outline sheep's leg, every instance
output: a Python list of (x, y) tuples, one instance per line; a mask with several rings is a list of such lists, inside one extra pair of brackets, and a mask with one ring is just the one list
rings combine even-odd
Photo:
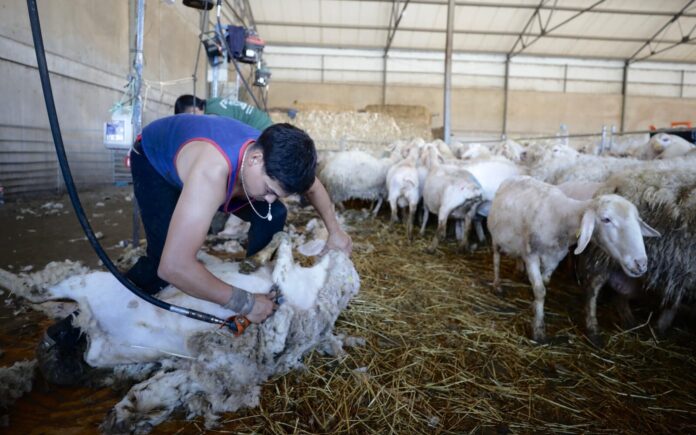
[(620, 318), (624, 329), (630, 329), (636, 326), (637, 324), (630, 305), (630, 298), (626, 297), (625, 295), (617, 294), (616, 303), (616, 309), (618, 314)]
[(244, 274), (248, 274), (254, 272), (260, 267), (264, 265), (269, 261), (280, 245), (282, 241), (288, 238), (287, 233), (281, 231), (275, 234), (267, 246), (252, 256), (245, 259), (240, 265), (239, 271)]
[(371, 213), (371, 217), (374, 218), (375, 218), (379, 211), (383, 202), (384, 198), (381, 196), (378, 197), (377, 203), (375, 207)]
[(492, 246), (493, 255), (493, 259), (494, 279), (493, 284), (494, 290), (499, 294), (503, 294), (502, 289), (500, 281), (500, 257), (501, 259), (500, 248), (494, 242)]
[(586, 312), (586, 326), (588, 333), (588, 337), (593, 344), (597, 345), (601, 345), (601, 338), (599, 331), (596, 310), (597, 301), (598, 295), (603, 285), (604, 285), (607, 279), (602, 276), (597, 276), (592, 279), (589, 285)]
[(460, 242), (460, 248), (463, 252), (466, 248), (470, 253), (473, 253), (477, 247), (475, 243), (470, 245), (469, 240), (469, 235), (471, 231), (472, 223), (475, 217), (476, 213), (476, 207), (472, 207), (467, 213), (463, 221), (463, 236)]
[(484, 243), (486, 240), (485, 233), (483, 229), (482, 220), (480, 219), (476, 219), (475, 217), (474, 221), (475, 229), (479, 242)]
[(639, 294), (642, 285), (640, 280), (635, 278), (630, 278), (621, 271), (614, 271), (609, 274), (608, 282), (609, 286), (613, 289), (616, 295), (616, 308), (624, 328), (629, 329), (633, 327), (637, 324), (629, 303), (630, 299)]
[(457, 241), (461, 242), (462, 238), (463, 238), (463, 226), (464, 224), (463, 219), (457, 219), (455, 222), (455, 237)]
[(664, 336), (669, 328), (671, 326), (676, 315), (680, 304), (677, 300), (676, 302), (668, 306), (665, 306), (662, 310), (657, 321), (657, 332), (659, 336)]
[(446, 227), (448, 218), (451, 212), (452, 211), (445, 207), (441, 207), (438, 216), (438, 226), (429, 249), (430, 252), (434, 252), (438, 247), (440, 238), (444, 239), (446, 236)]
[(420, 235), (424, 237), (425, 232), (425, 228), (429, 217), (429, 212), (428, 208), (424, 203), (423, 206), (423, 217), (420, 231)]
[(532, 324), (533, 339), (538, 343), (542, 343), (546, 340), (544, 318), (544, 303), (546, 291), (541, 274), (540, 267), (540, 261), (539, 256), (531, 255), (525, 258), (525, 263), (527, 270), (529, 280), (532, 285), (534, 296), (534, 316)]
[(398, 211), (397, 196), (395, 195), (390, 195), (388, 199), (391, 211), (391, 218), (390, 223), (396, 223), (399, 221), (398, 216)]
[(417, 207), (417, 203), (409, 203), (409, 209), (407, 225), (407, 237), (409, 241), (412, 241), (413, 237), (413, 230), (416, 211)]

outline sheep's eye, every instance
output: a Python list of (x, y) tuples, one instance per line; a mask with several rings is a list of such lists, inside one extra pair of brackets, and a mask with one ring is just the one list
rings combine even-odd
[(602, 217), (601, 220), (601, 222), (606, 224), (611, 223), (611, 219), (607, 217)]

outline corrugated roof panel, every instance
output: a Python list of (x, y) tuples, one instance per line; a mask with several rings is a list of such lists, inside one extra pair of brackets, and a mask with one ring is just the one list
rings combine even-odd
[[(251, 5), (262, 37), (268, 41), (283, 44), (295, 44), (344, 47), (382, 47), (386, 44), (388, 27), (393, 3), (388, 1), (350, 0), (254, 0)], [(562, 25), (523, 50), (524, 54), (563, 56), (598, 57), (621, 59), (630, 56), (677, 12), (687, 4), (687, 0), (607, 0), (595, 8), (616, 10), (618, 13), (587, 12)], [(455, 33), (455, 51), (461, 51), (505, 53), (511, 49), (518, 33), (522, 31), (541, 0), (478, 0), (479, 3), (490, 3), (491, 7), (473, 6), (456, 6), (455, 31), (473, 33)], [(409, 3), (391, 47), (396, 48), (444, 51), (447, 4), (443, 1), (437, 4)], [(594, 4), (597, 0), (564, 0), (560, 2), (545, 1), (540, 20), (545, 23), (550, 15), (549, 27), (551, 28), (578, 13), (566, 10), (551, 10), (555, 3), (560, 8), (586, 8)], [(658, 51), (679, 40), (696, 26), (696, 17), (682, 17), (657, 39), (667, 39), (666, 43), (651, 43), (651, 48)], [(696, 46), (690, 45), (669, 49), (650, 58), (665, 61), (696, 62)], [(538, 34), (541, 28), (536, 17), (527, 29), (527, 33)], [(591, 39), (552, 38), (553, 35), (570, 37), (587, 34)], [(351, 26), (368, 26), (385, 29), (350, 30)], [(436, 32), (408, 32), (408, 28), (430, 29)], [(631, 11), (654, 11), (654, 14), (630, 14)], [(609, 40), (612, 38), (637, 39), (632, 42)], [(640, 53), (639, 57), (651, 53), (649, 48)], [(696, 8), (692, 7), (688, 14), (696, 14)], [(530, 6), (523, 9), (514, 7), (520, 5)], [(529, 37), (524, 40), (528, 43), (534, 39)], [(489, 36), (480, 32), (492, 32)]]
[(432, 33), (403, 31), (403, 30), (396, 33), (392, 44), (392, 48), (413, 49), (438, 50), (443, 50), (445, 45), (445, 33)]
[[(443, 29), (446, 27), (446, 7), (438, 5), (429, 5), (413, 3), (409, 3), (405, 11), (399, 27), (412, 28)], [(388, 25), (389, 21), (388, 16), (385, 24)]]

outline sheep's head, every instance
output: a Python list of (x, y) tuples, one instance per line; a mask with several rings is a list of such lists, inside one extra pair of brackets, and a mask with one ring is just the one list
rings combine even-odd
[(581, 253), (586, 247), (594, 235), (600, 246), (614, 259), (619, 263), (626, 274), (631, 277), (638, 277), (646, 273), (648, 259), (642, 237), (660, 237), (659, 233), (640, 219), (637, 209), (633, 204), (622, 197), (617, 195), (602, 195), (592, 200), (582, 219), (578, 243), (575, 254)]
[(659, 154), (672, 144), (672, 139), (670, 135), (664, 133), (660, 133), (653, 136), (650, 140), (650, 146), (655, 154)]

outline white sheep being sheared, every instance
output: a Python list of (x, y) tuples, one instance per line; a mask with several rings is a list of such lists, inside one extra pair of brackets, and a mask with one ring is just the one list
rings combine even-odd
[[(206, 426), (215, 426), (219, 414), (259, 405), (260, 385), (271, 377), (302, 366), (301, 357), (315, 347), (333, 354), (341, 352), (341, 341), (332, 334), (333, 326), (338, 316), (359, 289), (359, 279), (351, 261), (345, 254), (333, 250), (312, 268), (302, 268), (294, 263), (289, 239), (286, 235), (281, 241), (274, 266), (266, 265), (249, 275), (240, 274), (238, 264), (207, 258), (207, 268), (221, 279), (251, 291), (268, 292), (272, 285), (277, 286), (284, 300), (276, 312), (260, 325), (251, 325), (239, 338), (215, 325), (198, 321), (157, 308), (133, 295), (109, 274), (96, 272), (70, 278), (40, 294), (29, 295), (34, 302), (65, 297), (76, 300), (81, 308), (76, 321), (89, 338), (85, 358), (89, 365), (123, 371), (123, 367), (142, 366), (141, 363), (158, 362), (162, 365), (151, 377), (135, 385), (113, 409), (101, 428), (108, 432), (144, 432), (163, 421), (176, 409), (185, 409), (188, 417), (205, 416)], [(164, 301), (225, 318), (235, 314), (216, 304), (191, 297), (170, 286), (157, 295)]]

